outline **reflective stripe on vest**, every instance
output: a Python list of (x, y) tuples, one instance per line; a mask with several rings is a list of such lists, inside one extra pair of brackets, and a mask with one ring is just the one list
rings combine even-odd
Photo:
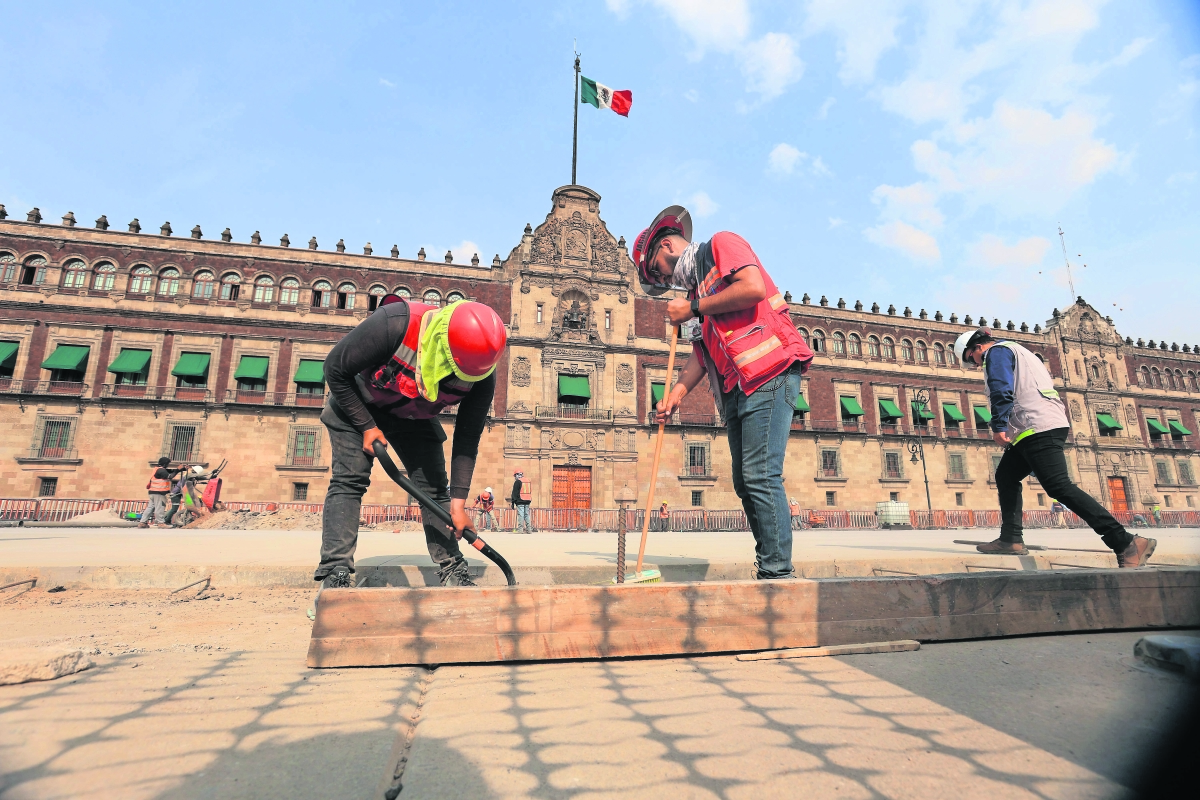
[(771, 338), (748, 350), (739, 355), (734, 359), (734, 363), (740, 368), (744, 367), (748, 364), (759, 359), (767, 356), (776, 350), (782, 347), (782, 343), (777, 336), (772, 336)]
[(151, 493), (166, 493), (170, 491), (171, 485), (169, 480), (157, 478), (155, 476), (157, 469), (152, 474), (149, 482), (148, 489)]
[(770, 297), (768, 301), (772, 309), (777, 311), (782, 307), (786, 305), (786, 301), (781, 294), (777, 293)]

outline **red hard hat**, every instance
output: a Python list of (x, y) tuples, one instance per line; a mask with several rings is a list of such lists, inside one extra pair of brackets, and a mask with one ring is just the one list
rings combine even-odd
[(654, 279), (649, 274), (647, 258), (647, 251), (658, 235), (664, 231), (673, 229), (690, 243), (692, 239), (692, 221), (686, 208), (678, 205), (674, 205), (666, 208), (657, 215), (649, 227), (643, 230), (635, 240), (632, 257), (636, 267), (643, 290), (652, 295), (660, 295), (671, 287), (657, 282), (657, 275)]
[(485, 376), (497, 363), (506, 345), (507, 337), (503, 322), (493, 309), (481, 303), (469, 301), (461, 301), (455, 305), (448, 327), (447, 336), (452, 357), (459, 370), (467, 376)]

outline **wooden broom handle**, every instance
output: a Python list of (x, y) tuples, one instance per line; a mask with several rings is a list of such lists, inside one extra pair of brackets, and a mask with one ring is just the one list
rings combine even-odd
[[(667, 415), (663, 415), (660, 419), (651, 472), (647, 502), (647, 508), (645, 516), (635, 571), (635, 575), (641, 575), (644, 555), (648, 537), (648, 530), (653, 507), (657, 475), (663, 442)], [(677, 325), (672, 328), (664, 394), (664, 400), (669, 397), (672, 386), (672, 381), (677, 342), (681, 328)]]

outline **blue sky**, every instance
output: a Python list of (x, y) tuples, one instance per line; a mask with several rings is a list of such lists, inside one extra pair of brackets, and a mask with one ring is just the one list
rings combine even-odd
[(1183, 0), (995, 2), (663, 0), (592, 0), (554, 3), (405, 3), (7, 4), (0, 37), (7, 73), (0, 85), (0, 200), (15, 217), (37, 204), (48, 221), (71, 209), (83, 225), (103, 213), (122, 228), (135, 215), (149, 231), (169, 219), (179, 236), (198, 223), (211, 238), (228, 225), (239, 242), (258, 229), (269, 243), (286, 232), (297, 247), (315, 235), (325, 250), (342, 237), (353, 252), (369, 240), (379, 253), (398, 243), (402, 253), (508, 254), (526, 222), (538, 223), (549, 209), (549, 192), (570, 180), (573, 40), (577, 38), (585, 76), (634, 94), (631, 116), (581, 107), (579, 182), (598, 190), (610, 229), (630, 240), (666, 204), (683, 201), (694, 211), (699, 236), (730, 229), (748, 238), (780, 286), (794, 293), (1036, 323), (1070, 302), (1057, 228), (1063, 226), (1078, 293), (1113, 316), (1124, 335), (1196, 343), (1200, 256), (1200, 4)]

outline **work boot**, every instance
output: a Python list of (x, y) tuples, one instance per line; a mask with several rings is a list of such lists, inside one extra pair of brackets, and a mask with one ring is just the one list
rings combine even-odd
[(1157, 543), (1156, 539), (1142, 537), (1135, 535), (1129, 546), (1122, 552), (1116, 554), (1119, 568), (1139, 568), (1145, 566), (1155, 549)]
[(469, 573), (467, 563), (461, 555), (453, 559), (442, 563), (438, 571), (438, 576), (443, 587), (472, 587), (476, 586)]
[(756, 559), (753, 563), (754, 565), (754, 580), (796, 580), (797, 577), (794, 571), (782, 576), (768, 576), (763, 574), (759, 563)]
[(1008, 555), (1027, 555), (1028, 551), (1023, 542), (1008, 542), (998, 538), (994, 541), (978, 545), (976, 548), (978, 552), (987, 554)]
[(353, 588), (352, 574), (346, 566), (338, 566), (329, 572), (322, 581), (312, 605), (307, 611), (307, 615), (310, 620), (315, 620), (316, 608), (322, 594), (326, 589), (341, 588)]

